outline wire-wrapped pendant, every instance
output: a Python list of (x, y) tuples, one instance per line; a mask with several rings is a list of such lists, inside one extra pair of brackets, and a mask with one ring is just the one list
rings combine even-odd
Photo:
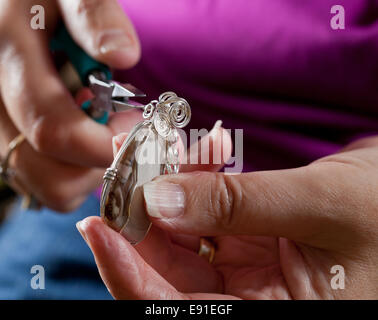
[(142, 192), (136, 192), (143, 184), (150, 181), (157, 176), (167, 174), (178, 173), (179, 169), (178, 133), (176, 128), (183, 128), (189, 123), (191, 116), (191, 110), (187, 101), (178, 97), (174, 92), (168, 92), (161, 95), (158, 101), (154, 100), (144, 107), (144, 121), (137, 124), (127, 137), (115, 158), (110, 168), (106, 169), (101, 197), (101, 215), (105, 223), (121, 234), (132, 244), (136, 244), (142, 240), (148, 232), (151, 224), (145, 212)]

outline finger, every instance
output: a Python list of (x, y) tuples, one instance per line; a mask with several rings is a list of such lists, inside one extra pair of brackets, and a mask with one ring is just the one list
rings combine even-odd
[(99, 217), (89, 217), (78, 223), (77, 226), (93, 253), (101, 276), (105, 284), (114, 298), (119, 299), (184, 299), (184, 295), (180, 293), (165, 280), (143, 260), (132, 245), (118, 233), (105, 225), (103, 223)]
[(129, 68), (136, 64), (140, 56), (140, 47), (137, 35), (132, 24), (123, 11), (117, 0), (58, 0), (65, 22), (72, 36), (82, 48), (83, 48), (95, 59), (115, 68)]
[(113, 151), (113, 155), (115, 158), (117, 154), (126, 138), (127, 138), (128, 134), (128, 133), (125, 132), (113, 137), (112, 143)]
[(111, 139), (116, 134), (110, 126), (104, 126), (96, 123), (77, 107), (73, 99), (58, 77), (49, 55), (47, 41), (38, 33), (26, 29), (21, 42), (8, 46), (7, 50), (1, 53), (1, 70), (0, 75), (2, 96), (8, 113), (18, 130), (23, 133), (36, 151), (55, 157), (63, 161), (85, 166), (107, 167), (111, 162), (112, 158)]
[[(342, 195), (349, 183), (348, 179), (345, 175), (345, 168), (337, 164), (322, 163), (302, 168), (278, 171), (257, 172), (231, 176), (220, 173), (199, 172), (167, 176), (161, 176), (144, 185), (143, 191), (147, 210), (154, 224), (171, 232), (211, 236), (233, 234), (241, 234), (263, 236), (280, 236), (296, 240), (309, 240), (313, 235), (318, 239), (332, 227), (334, 231), (347, 223), (352, 223), (353, 210), (348, 211), (339, 209), (345, 203), (341, 203)], [(354, 194), (353, 189), (346, 191)], [(343, 211), (343, 218), (339, 216)]]
[[(171, 235), (156, 227), (152, 226), (146, 238), (135, 247), (137, 251), (145, 261), (178, 290), (182, 292), (222, 292), (223, 288), (223, 280), (208, 260), (198, 255), (199, 243), (195, 250), (172, 241)], [(195, 243), (186, 242), (187, 246)]]
[(223, 168), (225, 164), (231, 156), (232, 150), (232, 141), (228, 131), (221, 127), (222, 123), (221, 121), (217, 121), (211, 131), (199, 141), (190, 146), (189, 151), (187, 152), (185, 164), (180, 166), (180, 172), (203, 171), (211, 171), (216, 172)]
[(30, 193), (34, 196), (44, 205), (56, 211), (63, 212), (69, 212), (80, 206), (85, 200), (90, 193), (100, 186), (103, 174), (103, 169), (90, 169), (66, 164), (55, 160), (37, 153), (27, 143), (22, 145), (14, 157), (13, 166), (17, 170), (19, 179), (28, 187)]
[[(10, 167), (14, 169), (17, 175), (17, 182), (22, 185), (22, 193), (26, 192), (32, 194), (43, 204), (54, 210), (63, 212), (70, 211), (76, 208), (86, 199), (87, 195), (97, 187), (101, 181), (101, 176), (104, 174), (102, 169), (91, 170), (86, 168), (78, 167), (66, 164), (40, 154), (36, 153), (28, 143), (24, 142), (14, 151), (10, 160)], [(1, 129), (0, 140), (0, 153), (3, 157), (8, 147), (9, 142), (19, 134), (16, 128), (12, 124), (6, 113), (3, 105), (0, 100), (0, 125)]]
[[(108, 122), (108, 126), (112, 132), (117, 134), (121, 134), (123, 140), (128, 136), (123, 133), (126, 131), (131, 131), (137, 122), (143, 121), (142, 111), (141, 113), (139, 110), (129, 110), (121, 112), (110, 113)], [(78, 91), (75, 97), (76, 105), (81, 106), (84, 102), (93, 98), (93, 94), (89, 88), (83, 88)], [(122, 140), (121, 144), (124, 142)], [(113, 147), (113, 152), (115, 151)]]
[[(198, 142), (192, 145), (187, 153), (185, 151), (185, 147), (180, 136), (178, 146), (181, 164), (185, 158), (185, 163), (180, 166), (180, 172), (201, 171), (212, 171), (216, 172), (222, 168), (227, 160), (230, 158), (232, 150), (232, 141), (228, 131), (221, 127), (221, 122), (217, 122), (212, 130)], [(118, 152), (122, 145), (128, 134), (124, 132), (113, 138), (113, 152), (114, 156)]]
[[(77, 223), (77, 228), (93, 252), (100, 274), (106, 286), (114, 298), (119, 299), (169, 300), (198, 299), (234, 299), (236, 297), (214, 293), (212, 294), (194, 293), (185, 294), (178, 291), (145, 261), (142, 258), (134, 247), (124, 238), (120, 234), (103, 224), (102, 220), (98, 217), (89, 217)], [(206, 270), (199, 269), (197, 272), (202, 272), (206, 275)], [(171, 266), (173, 273), (176, 266)], [(179, 275), (180, 270), (176, 270)], [(193, 274), (193, 279), (197, 276)], [(186, 264), (190, 264), (189, 260)]]
[[(122, 132), (118, 135), (112, 137), (112, 143), (113, 157), (115, 157), (122, 145), (128, 134), (122, 131), (128, 130), (131, 131), (133, 126), (138, 122), (142, 121), (143, 117), (141, 112), (137, 110), (130, 110), (125, 112), (115, 113), (111, 114), (109, 118), (108, 124), (110, 128), (112, 128), (113, 132)], [(75, 97), (75, 100), (78, 106), (82, 105), (86, 101), (93, 97), (93, 95), (89, 88), (83, 88), (79, 90)]]
[(200, 247), (200, 238), (199, 236), (170, 233), (169, 236), (172, 242), (191, 251), (198, 252)]

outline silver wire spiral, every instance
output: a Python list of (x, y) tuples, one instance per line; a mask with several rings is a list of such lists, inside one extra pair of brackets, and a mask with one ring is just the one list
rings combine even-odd
[(185, 99), (179, 97), (173, 92), (166, 92), (159, 96), (159, 101), (154, 100), (145, 106), (143, 116), (145, 119), (149, 119), (153, 118), (154, 124), (158, 127), (157, 130), (165, 135), (171, 129), (164, 126), (175, 128), (182, 128), (186, 126), (189, 122), (191, 118), (191, 109), (188, 103)]
[(190, 107), (188, 103), (185, 99), (176, 97), (177, 98), (172, 98), (167, 101), (170, 104), (168, 112), (170, 119), (171, 124), (177, 128), (182, 128), (186, 126), (189, 122), (191, 118), (191, 111)]
[(158, 100), (159, 100), (160, 103), (163, 103), (172, 98), (176, 98), (177, 96), (177, 94), (173, 92), (169, 91), (171, 92), (166, 92), (160, 95)]
[(169, 115), (170, 121), (172, 125), (177, 128), (182, 128), (186, 126), (189, 122), (191, 117), (191, 109), (188, 103), (185, 99), (179, 97), (173, 92), (167, 92), (162, 94), (159, 98), (159, 104), (165, 106), (167, 114)]
[(152, 118), (153, 115), (155, 111), (156, 107), (156, 106), (158, 102), (157, 100), (154, 100), (152, 101), (144, 107), (143, 117), (144, 119), (148, 119)]

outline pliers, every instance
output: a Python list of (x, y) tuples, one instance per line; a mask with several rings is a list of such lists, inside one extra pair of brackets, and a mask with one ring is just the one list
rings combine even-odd
[(110, 111), (117, 112), (127, 110), (133, 108), (139, 108), (137, 104), (129, 99), (132, 99), (146, 96), (144, 93), (130, 84), (124, 84), (112, 80), (112, 74), (109, 68), (105, 65), (93, 59), (80, 48), (74, 41), (69, 34), (65, 26), (62, 23), (58, 28), (50, 44), (51, 51), (61, 51), (65, 53), (77, 72), (83, 85), (89, 87), (95, 97), (91, 100), (85, 101), (80, 107), (97, 122), (103, 124), (107, 123)]

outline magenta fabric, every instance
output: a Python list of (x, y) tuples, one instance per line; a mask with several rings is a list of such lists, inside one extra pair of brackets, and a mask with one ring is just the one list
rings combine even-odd
[[(304, 165), (316, 159), (335, 152), (352, 140), (364, 136), (378, 134), (378, 1), (362, 0), (320, 0), (312, 1), (288, 0), (120, 0), (121, 5), (136, 27), (142, 46), (142, 60), (134, 69), (116, 73), (119, 79), (131, 82), (146, 92), (150, 98), (155, 98), (164, 91), (172, 89), (191, 103), (193, 114), (190, 128), (211, 128), (217, 119), (223, 120), (225, 128), (244, 129), (244, 171), (295, 167)], [(344, 5), (346, 15), (346, 30), (334, 30), (330, 27), (331, 7), (336, 4)]]

